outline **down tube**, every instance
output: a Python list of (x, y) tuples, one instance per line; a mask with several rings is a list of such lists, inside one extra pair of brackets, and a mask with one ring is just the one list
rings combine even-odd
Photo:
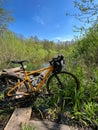
[(50, 74), (52, 72), (53, 68), (51, 65), (50, 67), (46, 69), (47, 71), (43, 79), (39, 84), (36, 89), (36, 91), (39, 91), (43, 85), (45, 81)]
[(24, 79), (23, 81), (19, 82), (9, 90), (7, 94), (8, 96), (12, 96), (11, 91), (12, 93), (15, 89), (20, 87), (22, 83), (23, 84), (25, 81)]

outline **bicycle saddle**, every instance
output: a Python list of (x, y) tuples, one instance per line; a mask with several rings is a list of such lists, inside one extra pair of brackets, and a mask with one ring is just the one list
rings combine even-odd
[(12, 63), (19, 64), (23, 64), (25, 62), (29, 62), (26, 60), (22, 60), (18, 61), (11, 61)]

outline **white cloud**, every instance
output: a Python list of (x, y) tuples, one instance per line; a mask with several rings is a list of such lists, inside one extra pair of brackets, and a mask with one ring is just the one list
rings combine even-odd
[(53, 40), (56, 41), (71, 41), (74, 37), (75, 36), (68, 35), (67, 36), (61, 37), (57, 36), (59, 37), (54, 37)]
[(46, 24), (45, 23), (43, 19), (39, 16), (35, 16), (34, 18), (33, 16), (33, 20), (42, 25)]

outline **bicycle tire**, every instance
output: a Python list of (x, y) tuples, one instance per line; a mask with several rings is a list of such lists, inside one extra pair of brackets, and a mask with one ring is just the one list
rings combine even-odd
[[(3, 75), (1, 75), (0, 78), (0, 99), (4, 99), (7, 98), (7, 94), (6, 96), (8, 90), (10, 90), (12, 86), (14, 86), (18, 81), (18, 80), (17, 76), (5, 74)], [(14, 91), (14, 93), (15, 93), (15, 92)]]
[(63, 85), (63, 89), (62, 86), (59, 86), (58, 82), (55, 76), (55, 74), (52, 74), (49, 78), (47, 82), (47, 90), (48, 94), (52, 97), (52, 103), (54, 102), (56, 104), (61, 103), (59, 102), (63, 102), (60, 104), (64, 104), (64, 102), (66, 103), (73, 104), (75, 95), (78, 90), (79, 90), (80, 86), (79, 81), (75, 75), (69, 72), (64, 71), (60, 72), (56, 73), (56, 74), (59, 78)]
[[(11, 92), (12, 96), (8, 96), (7, 94), (9, 90), (11, 90), (12, 87), (19, 82), (23, 80), (22, 79), (16, 76), (12, 75), (5, 75), (0, 79), (3, 79), (5, 86), (2, 90), (0, 94), (0, 107), (1, 109), (5, 109), (8, 108), (6, 109), (10, 108), (23, 107), (29, 107), (30, 106), (32, 102), (32, 98), (28, 96), (24, 96), (23, 94), (23, 97), (20, 93), (19, 97), (17, 94), (18, 88), (15, 89)], [(1, 97), (2, 95), (2, 99)]]

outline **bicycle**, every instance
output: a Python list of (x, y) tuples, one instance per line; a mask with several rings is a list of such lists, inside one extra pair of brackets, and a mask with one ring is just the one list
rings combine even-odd
[[(54, 100), (58, 100), (58, 97), (63, 97), (64, 100), (75, 98), (74, 97), (75, 94), (79, 88), (79, 82), (76, 76), (73, 74), (69, 72), (63, 71), (62, 70), (64, 63), (64, 59), (63, 55), (60, 55), (55, 58), (53, 58), (49, 63), (51, 64), (47, 67), (36, 70), (31, 71), (27, 71), (24, 67), (24, 63), (28, 61), (24, 60), (18, 61), (12, 61), (12, 63), (21, 65), (21, 69), (23, 72), (24, 76), (22, 77), (20, 77), (14, 74), (7, 74), (1, 75), (0, 80), (0, 89), (2, 93), (3, 91), (4, 97), (3, 95), (4, 101), (15, 102), (21, 101), (19, 102), (24, 102), (24, 98), (33, 99), (34, 102), (38, 96), (42, 94), (45, 95), (52, 97)], [(46, 83), (46, 86), (43, 85)], [(15, 106), (17, 104), (16, 102)], [(47, 84), (46, 82), (47, 80)]]

